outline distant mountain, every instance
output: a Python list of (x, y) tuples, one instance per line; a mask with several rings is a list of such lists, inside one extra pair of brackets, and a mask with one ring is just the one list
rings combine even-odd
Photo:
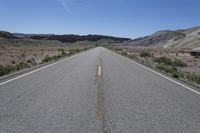
[(52, 36), (54, 34), (31, 34), (17, 33), (13, 33), (14, 36), (19, 38), (23, 38), (35, 36)]
[(88, 35), (84, 36), (74, 35), (55, 35), (47, 37), (48, 40), (58, 40), (62, 42), (71, 42), (82, 41), (86, 40), (91, 41), (98, 41), (103, 39), (108, 40), (112, 40), (121, 42), (131, 40), (127, 38), (122, 38), (109, 36), (97, 35)]
[(124, 44), (125, 46), (138, 47), (156, 47), (173, 48), (199, 48), (200, 46), (200, 26), (199, 26), (191, 28), (179, 30), (171, 31), (170, 30), (160, 31), (148, 36), (139, 38), (132, 40), (130, 40)]
[(79, 41), (86, 41), (84, 40), (91, 41), (98, 41), (104, 39), (108, 40), (107, 39), (120, 42), (131, 40), (128, 38), (124, 38), (108, 36), (100, 35), (87, 35), (83, 36), (77, 35), (61, 35), (45, 34), (28, 34), (14, 33), (13, 35), (16, 37), (23, 38), (27, 38), (41, 40), (57, 40), (63, 42), (69, 42), (71, 43)]
[(108, 40), (110, 42), (122, 42), (130, 40), (129, 38), (124, 38), (108, 36), (100, 35), (87, 35), (83, 36), (77, 35), (70, 35), (72, 34), (67, 35), (63, 35), (45, 34), (32, 34), (14, 33), (10, 33), (6, 31), (0, 31), (0, 39), (19, 39), (18, 41), (20, 41), (20, 39), (26, 39), (36, 40), (49, 41), (53, 40), (54, 41), (58, 41), (68, 43), (73, 43), (81, 41), (88, 41), (97, 42), (102, 40), (104, 41)]

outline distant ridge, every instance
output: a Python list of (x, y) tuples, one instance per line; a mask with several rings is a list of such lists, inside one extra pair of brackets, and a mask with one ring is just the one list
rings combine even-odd
[(27, 34), (17, 33), (12, 34), (16, 37), (21, 38), (27, 38), (41, 40), (57, 40), (63, 42), (72, 42), (70, 43), (74, 42), (87, 40), (90, 41), (98, 41), (102, 39), (108, 39), (121, 42), (131, 40), (128, 38), (124, 38), (116, 37), (101, 35), (82, 35), (84, 36), (70, 34), (66, 35), (62, 35), (46, 34)]
[(62, 35), (46, 34), (31, 34), (15, 33), (10, 33), (6, 31), (0, 31), (0, 38), (3, 39), (27, 39), (44, 40), (54, 40), (62, 42), (66, 42), (73, 43), (79, 41), (86, 41), (84, 40), (90, 41), (94, 41), (107, 40), (111, 40), (119, 42), (122, 42), (130, 40), (129, 38), (124, 38), (116, 37), (101, 35), (82, 35), (84, 36), (70, 34), (68, 35)]
[(154, 34), (144, 37), (139, 38), (132, 40), (131, 40), (124, 44), (124, 46), (139, 47), (155, 47), (172, 48), (199, 48), (200, 46), (200, 26), (196, 26), (191, 28), (178, 30), (173, 31), (167, 30), (159, 31), (154, 33)]

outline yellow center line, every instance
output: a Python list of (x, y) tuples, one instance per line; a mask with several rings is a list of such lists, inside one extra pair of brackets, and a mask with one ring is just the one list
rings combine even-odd
[(102, 74), (102, 69), (100, 65), (98, 67), (98, 76), (101, 76)]
[(98, 121), (102, 120), (102, 78), (101, 80), (102, 72), (102, 66), (100, 65), (98, 65), (98, 69), (97, 73), (98, 77), (97, 92), (96, 103), (96, 120)]
[(96, 106), (96, 120), (99, 121), (102, 119), (102, 99), (101, 98), (102, 96), (100, 88), (98, 88), (97, 93)]

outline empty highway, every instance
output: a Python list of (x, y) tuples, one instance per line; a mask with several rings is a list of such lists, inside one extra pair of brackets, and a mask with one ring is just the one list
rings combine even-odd
[(104, 48), (98, 47), (52, 64), (26, 73), (0, 82), (0, 133), (200, 133), (200, 96), (198, 92), (192, 90), (193, 88), (185, 86), (147, 69)]

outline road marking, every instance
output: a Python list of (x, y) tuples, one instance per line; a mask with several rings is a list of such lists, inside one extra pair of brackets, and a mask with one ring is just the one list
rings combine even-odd
[(102, 89), (99, 84), (97, 90), (96, 104), (96, 120), (98, 121), (102, 120)]
[(16, 77), (8, 80), (1, 83), (0, 82), (0, 86), (1, 86), (8, 83), (13, 81), (24, 77), (39, 71), (47, 68), (57, 64), (65, 61), (72, 58), (82, 55), (84, 53), (81, 53), (74, 55), (70, 57), (68, 57), (59, 61), (57, 61), (53, 63), (42, 67), (32, 71), (24, 74)]
[(133, 63), (144, 68), (145, 69), (151, 71), (151, 72), (160, 76), (170, 81), (183, 87), (195, 93), (200, 95), (200, 92), (197, 91), (185, 85), (180, 83), (180, 82), (174, 80), (158, 72), (156, 72), (156, 71), (151, 69), (147, 67), (132, 60), (119, 54), (114, 52), (110, 50), (108, 50), (115, 54)]
[(102, 69), (100, 65), (98, 67), (98, 76), (101, 76), (102, 74)]
[(97, 71), (98, 77), (97, 91), (96, 104), (96, 117), (97, 121), (100, 121), (102, 118), (102, 68), (100, 64), (98, 67), (98, 73)]
[(102, 95), (103, 91), (102, 74), (102, 57), (100, 56), (98, 56), (99, 62), (97, 74), (98, 76), (97, 90), (96, 103), (96, 119), (97, 121), (101, 121), (103, 116), (102, 113), (103, 108), (102, 105), (102, 101), (103, 95), (102, 97), (103, 93)]

